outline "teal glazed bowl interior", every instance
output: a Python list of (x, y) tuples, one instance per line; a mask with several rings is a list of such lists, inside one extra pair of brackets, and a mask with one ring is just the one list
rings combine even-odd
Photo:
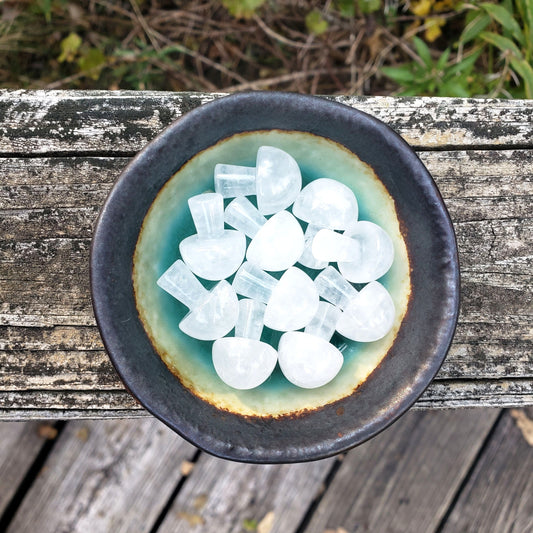
[[(127, 166), (108, 197), (96, 225), (91, 254), (91, 286), (96, 319), (109, 356), (127, 388), (145, 408), (190, 442), (219, 457), (245, 462), (274, 463), (315, 460), (339, 453), (370, 439), (404, 413), (423, 392), (437, 372), (449, 348), (457, 321), (459, 298), (459, 269), (454, 231), (446, 209), (432, 177), (411, 148), (388, 126), (364, 113), (323, 98), (283, 93), (253, 92), (224, 97), (193, 110), (166, 129)], [(177, 328), (188, 309), (157, 286), (155, 281), (179, 256), (178, 243), (196, 232), (186, 202), (191, 196), (213, 190), (213, 173), (216, 162), (254, 166), (257, 149), (262, 145), (277, 146), (292, 155), (300, 166), (304, 185), (323, 176), (341, 181), (353, 190), (359, 202), (359, 219), (372, 221), (383, 227), (393, 239), (395, 258), (392, 268), (379, 281), (389, 290), (398, 312), (395, 324), (388, 336), (374, 343), (356, 343), (335, 334), (331, 341), (343, 352), (344, 364), (336, 379), (317, 389), (301, 389), (289, 383), (277, 367), (269, 379), (254, 390), (242, 391), (229, 388), (217, 377), (211, 359), (211, 343), (189, 338)], [(280, 334), (265, 328), (262, 339), (276, 347)], [(320, 271), (304, 269), (313, 279)], [(208, 289), (215, 284), (202, 281)]]

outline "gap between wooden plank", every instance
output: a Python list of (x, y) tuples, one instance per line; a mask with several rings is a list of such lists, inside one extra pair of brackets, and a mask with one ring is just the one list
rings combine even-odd
[(52, 451), (59, 437), (68, 423), (64, 421), (58, 421), (52, 426), (57, 430), (57, 434), (54, 438), (44, 442), (40, 451), (30, 467), (4, 511), (0, 519), (0, 531), (5, 531), (14, 517), (22, 502)]
[[(160, 527), (171, 508), (174, 502), (178, 496), (184, 485), (190, 477), (187, 475), (182, 475), (165, 505), (156, 519), (151, 529), (150, 528), (150, 533), (156, 533)], [(192, 458), (190, 462), (192, 465), (196, 465), (202, 453), (201, 450), (198, 449)]]
[(445, 527), (446, 523), (457, 503), (463, 491), (471, 477), (476, 467), (487, 448), (491, 439), (495, 433), (499, 424), (506, 411), (502, 409), (491, 427), (477, 453), (468, 470), (452, 499), (445, 514), (443, 516), (434, 533), (441, 533)]

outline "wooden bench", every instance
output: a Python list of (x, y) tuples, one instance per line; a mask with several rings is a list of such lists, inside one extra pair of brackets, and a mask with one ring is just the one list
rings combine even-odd
[[(104, 350), (94, 320), (90, 301), (88, 266), (92, 226), (111, 186), (131, 157), (166, 126), (187, 111), (222, 95), (191, 93), (52, 91), (0, 91), (0, 419), (132, 417), (148, 415), (123, 387)], [(335, 97), (337, 101), (356, 107), (388, 123), (416, 149), (439, 186), (454, 223), (459, 246), (462, 277), (462, 308), (454, 343), (439, 374), (415, 407), (424, 408), (533, 405), (532, 251), (533, 101), (470, 100), (433, 98)]]

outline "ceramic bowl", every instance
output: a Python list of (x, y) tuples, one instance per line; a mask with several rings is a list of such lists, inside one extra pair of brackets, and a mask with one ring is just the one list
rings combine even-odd
[[(315, 460), (340, 453), (369, 439), (393, 422), (413, 404), (435, 376), (450, 346), (458, 315), (459, 273), (456, 243), (451, 221), (433, 179), (412, 149), (387, 125), (361, 111), (321, 98), (291, 94), (254, 92), (223, 97), (185, 114), (142, 150), (123, 172), (106, 201), (95, 228), (91, 259), (91, 281), (94, 311), (106, 349), (124, 384), (146, 409), (196, 446), (219, 457), (246, 462), (275, 463)], [(257, 149), (261, 145), (277, 146), (291, 154), (300, 165), (304, 184), (321, 177), (332, 177), (353, 189), (359, 202), (359, 219), (375, 222), (387, 231), (394, 242), (395, 260), (392, 269), (380, 280), (393, 296), (398, 317), (391, 333), (375, 343), (356, 343), (335, 335), (331, 341), (343, 351), (345, 363), (337, 378), (322, 388), (307, 390), (291, 385), (277, 368), (264, 385), (246, 392), (229, 388), (216, 376), (211, 359), (211, 343), (188, 338), (177, 326), (188, 309), (156, 286), (156, 279), (179, 257), (178, 242), (195, 232), (187, 204), (188, 197), (213, 189), (213, 166), (220, 162), (253, 166)], [(280, 333), (264, 330), (263, 339), (276, 346)], [(313, 278), (319, 272), (307, 270)]]

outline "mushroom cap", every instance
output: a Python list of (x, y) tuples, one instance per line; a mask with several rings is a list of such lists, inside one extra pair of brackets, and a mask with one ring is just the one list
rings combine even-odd
[(352, 190), (341, 182), (327, 178), (321, 178), (313, 181), (304, 187), (296, 199), (292, 211), (297, 218), (323, 228), (343, 230), (358, 217), (358, 206), (356, 198)]
[(301, 172), (297, 163), (292, 156), (280, 149), (270, 146), (261, 146), (258, 151), (256, 161), (256, 190), (258, 209), (264, 215), (273, 214), (290, 206), (294, 201), (300, 192), (302, 184)]
[(300, 224), (292, 214), (287, 211), (280, 211), (274, 215), (261, 227), (256, 235), (249, 245), (246, 254), (247, 260), (257, 265), (262, 269), (266, 271), (278, 271), (285, 270), (295, 264), (302, 254), (304, 247), (304, 235)]
[(243, 390), (255, 388), (264, 382), (271, 374), (275, 367), (277, 360), (277, 351), (268, 344), (254, 339), (235, 337), (224, 337), (214, 342), (212, 350), (212, 358), (215, 369), (219, 377), (228, 385), (233, 388)]
[(186, 315), (180, 323), (179, 328), (186, 334), (194, 338), (202, 340), (215, 340), (224, 336), (235, 327), (239, 310), (237, 294), (233, 288), (227, 281), (223, 280), (218, 283), (208, 294), (206, 298), (202, 301)]
[(327, 341), (319, 337), (302, 332), (287, 332), (281, 337), (278, 348), (278, 357), (281, 370), (287, 379), (296, 386), (309, 389), (320, 387), (331, 381), (339, 372), (343, 363), (343, 356), (337, 348)]
[(215, 238), (202, 238), (197, 235), (190, 236), (181, 241), (179, 248), (180, 253), (184, 261), (193, 273), (202, 278), (214, 281), (222, 280), (234, 274), (242, 263), (246, 252), (246, 238), (244, 234), (239, 231), (233, 230), (224, 230), (223, 233)]
[(367, 283), (378, 279), (386, 273), (390, 268), (394, 259), (394, 247), (391, 239), (387, 233), (378, 225), (368, 221), (360, 221), (354, 223), (344, 232), (344, 236), (349, 237), (357, 242), (361, 251), (358, 260), (354, 261), (339, 261), (338, 266), (341, 273), (346, 279), (354, 283)]
[(319, 302), (318, 290), (310, 277), (297, 267), (290, 267), (282, 276), (273, 289), (265, 311), (264, 322), (265, 326), (278, 331), (291, 331), (303, 328), (312, 320), (318, 308)]
[(393, 300), (386, 288), (377, 281), (373, 281), (364, 287), (350, 302), (343, 312), (337, 323), (336, 329), (343, 336), (359, 342), (372, 342), (383, 338), (391, 329), (394, 323), (395, 317), (395, 308)]

